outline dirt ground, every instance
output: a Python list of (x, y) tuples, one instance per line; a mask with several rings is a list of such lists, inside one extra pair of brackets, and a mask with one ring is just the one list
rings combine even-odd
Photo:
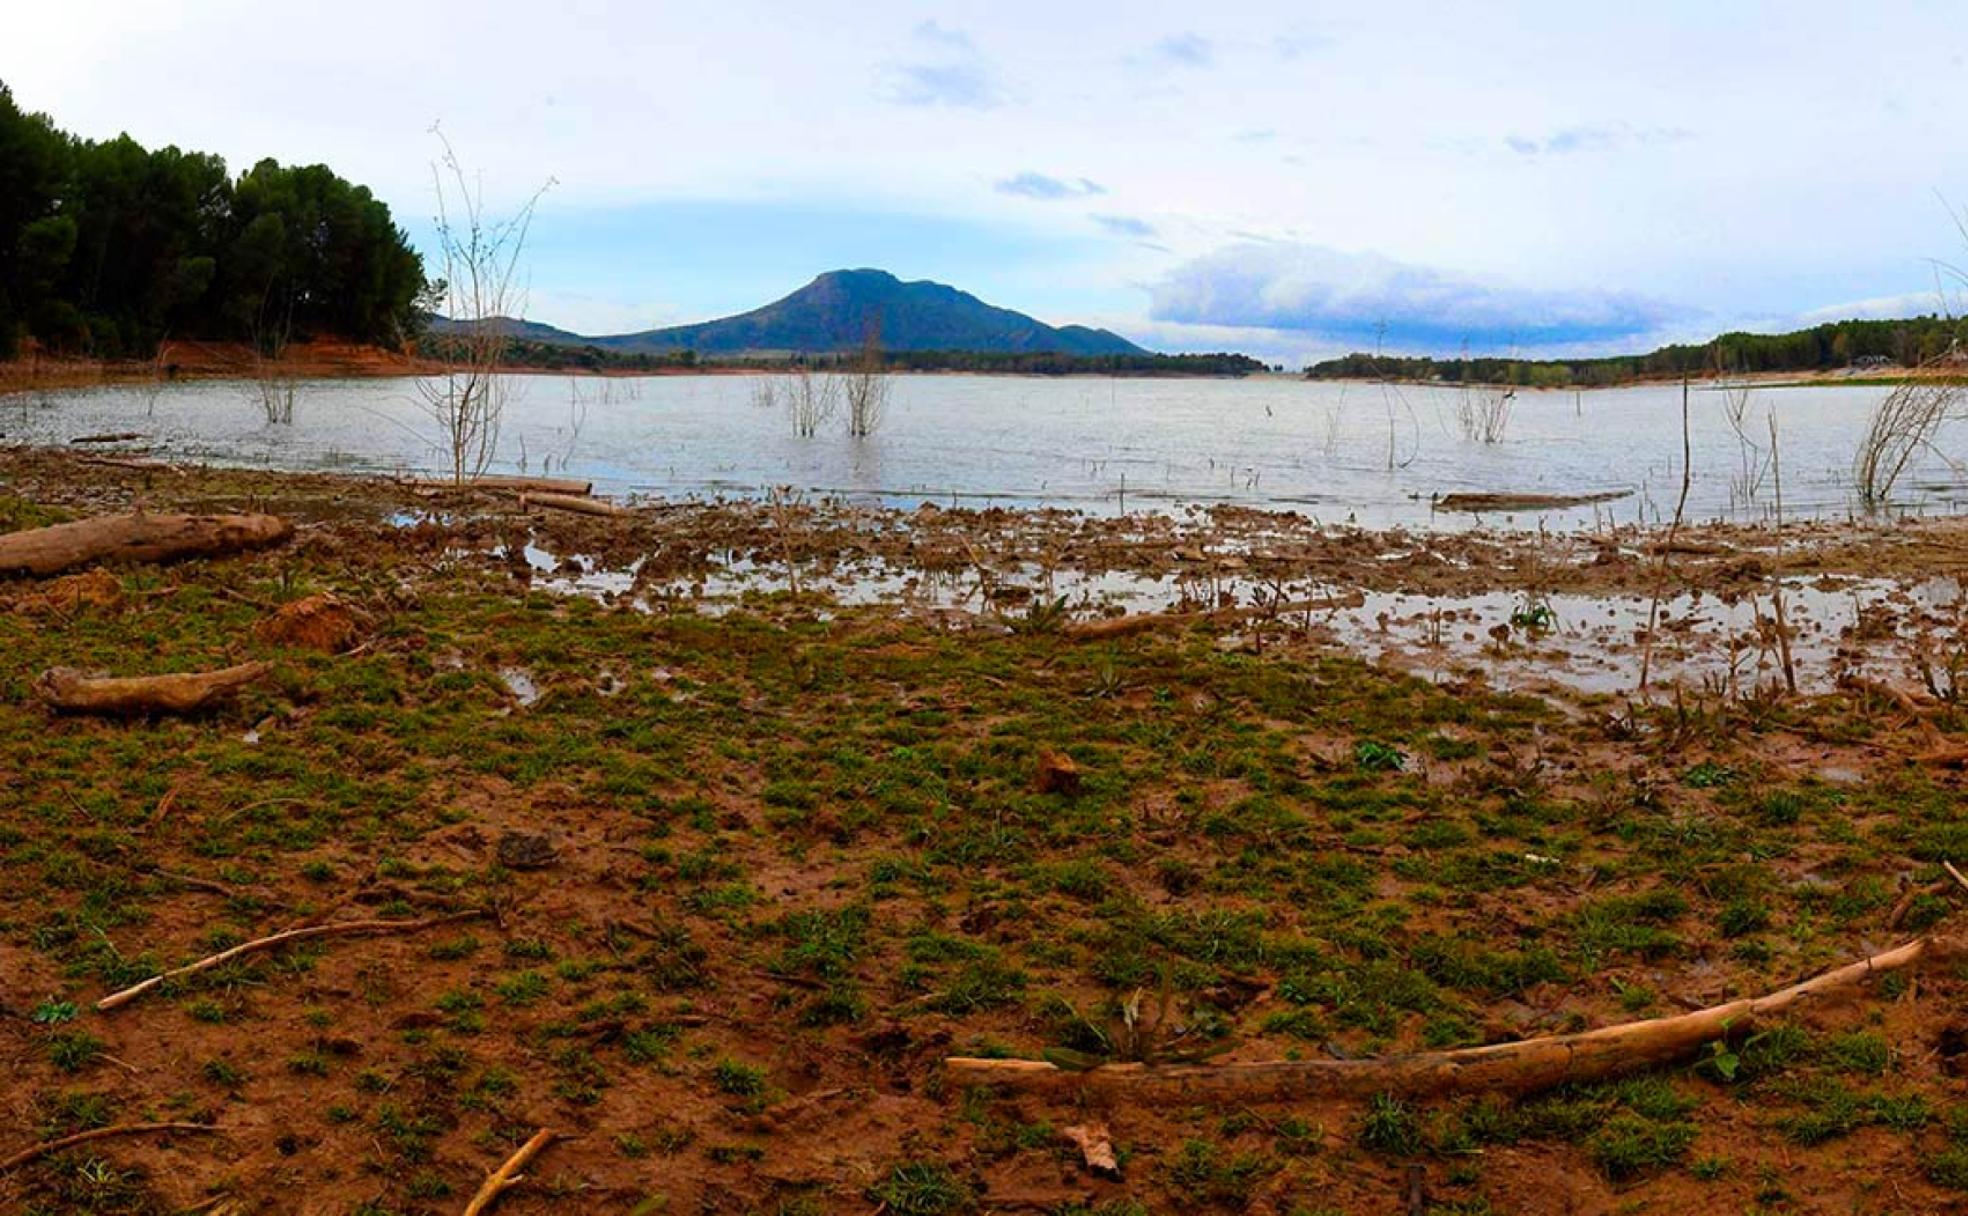
[[(104, 1138), (0, 1170), (0, 1210), (25, 1213), (452, 1213), (538, 1128), (559, 1133), (496, 1209), (517, 1213), (1256, 1213), (1944, 1212), (1968, 1197), (1968, 988), (1954, 955), (1642, 1073), (1528, 1094), (1171, 1102), (964, 1087), (941, 1063), (951, 1055), (1168, 1063), (1371, 1057), (1499, 1042), (1658, 1017), (1776, 988), (1928, 933), (1952, 944), (1967, 891), (1942, 866), (1968, 857), (1959, 619), (1936, 609), (1911, 625), (1858, 610), (1787, 691), (1778, 661), (1752, 679), (1694, 678), (1729, 661), (1658, 621), (1659, 646), (1681, 646), (1675, 679), (1648, 689), (1525, 688), (1503, 676), (1541, 661), (1542, 605), (1570, 596), (1743, 601), (1775, 655), (1774, 590), (1841, 578), (1910, 587), (1962, 575), (1964, 521), (1682, 530), (1669, 554), (1654, 535), (1375, 534), (1250, 510), (1108, 520), (1045, 512), (884, 511), (827, 503), (644, 504), (616, 518), (523, 509), (515, 495), (330, 477), (170, 468), (112, 456), (0, 452), (0, 533), (119, 510), (273, 511), (297, 522), (294, 540), (264, 553), (0, 584), (0, 1058), (0, 1157), (94, 1128), (172, 1121), (210, 1128)], [(1365, 657), (1361, 638), (1315, 613), (1283, 610), (1085, 643), (1071, 629), (1119, 609), (1200, 611), (1308, 596), (1502, 597), (1510, 612), (1448, 664)], [(32, 684), (56, 665), (138, 675), (251, 661), (271, 664), (267, 679), (208, 715), (110, 720), (50, 714)], [(418, 931), (316, 939), (173, 981), (107, 1013), (93, 1002), (171, 967), (298, 925), (451, 918)], [(1090, 1169), (1069, 1128), (1108, 1136), (1118, 1169)], [(1156, 588), (1153, 599), (1102, 600), (1112, 585)]]

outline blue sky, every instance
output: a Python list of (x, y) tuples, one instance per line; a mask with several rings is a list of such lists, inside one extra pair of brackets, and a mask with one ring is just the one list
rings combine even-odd
[(496, 207), (513, 205), (550, 176), (528, 263), (530, 316), (590, 333), (705, 318), (766, 302), (830, 268), (870, 265), (948, 282), (1051, 321), (1104, 325), (1161, 349), (1238, 348), (1293, 363), (1361, 346), (1547, 354), (1621, 349), (1838, 315), (1932, 310), (1936, 259), (1968, 260), (1946, 204), (1968, 204), (1968, 164), (1949, 154), (1968, 118), (1968, 29), (1955, 2), (1578, 4), (1274, 3), (754, 3), (333, 3), (180, 0), (171, 6), (76, 0), (12, 15), (0, 70), (20, 101), (81, 132), (219, 151), (237, 168), (261, 156), (328, 163), (377, 189), (419, 239), (429, 233), (431, 122), (440, 118)]

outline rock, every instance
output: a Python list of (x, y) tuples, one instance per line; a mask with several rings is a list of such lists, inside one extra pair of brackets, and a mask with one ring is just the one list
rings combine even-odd
[(1034, 784), (1038, 793), (1072, 796), (1080, 792), (1082, 785), (1081, 772), (1076, 762), (1064, 753), (1048, 750), (1041, 753)]
[(284, 604), (270, 617), (255, 626), (255, 636), (264, 643), (295, 646), (336, 654), (352, 646), (367, 618), (360, 610), (331, 594), (317, 594)]
[(557, 851), (548, 835), (507, 830), (501, 835), (495, 850), (498, 863), (508, 869), (540, 869), (551, 865), (557, 860)]
[(1063, 1139), (1079, 1148), (1087, 1168), (1097, 1176), (1112, 1179), (1120, 1179), (1121, 1171), (1111, 1143), (1110, 1133), (1103, 1124), (1067, 1126), (1060, 1131)]

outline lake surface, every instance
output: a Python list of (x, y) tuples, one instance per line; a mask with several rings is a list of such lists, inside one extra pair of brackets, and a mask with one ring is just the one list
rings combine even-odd
[[(896, 505), (1057, 506), (1106, 513), (1225, 503), (1295, 510), (1324, 522), (1371, 526), (1568, 528), (1671, 518), (1681, 479), (1680, 386), (1517, 393), (1501, 443), (1464, 437), (1457, 412), (1468, 400), (1458, 389), (1264, 378), (1246, 380), (1072, 379), (946, 375), (897, 376), (881, 430), (855, 441), (837, 417), (812, 438), (797, 438), (788, 415), (753, 403), (759, 377), (728, 375), (597, 378), (526, 375), (512, 377), (495, 471), (591, 477), (604, 494), (680, 497), (751, 496), (784, 484), (812, 494)], [(268, 424), (251, 384), (215, 381), (22, 393), (0, 398), (0, 442), (56, 443), (100, 432), (136, 432), (155, 458), (305, 470), (432, 474), (449, 467), (412, 379), (304, 382), (291, 424)], [(1868, 414), (1887, 388), (1817, 384), (1750, 392), (1743, 431), (1760, 449), (1768, 449), (1767, 415), (1778, 420), (1785, 517), (1843, 517), (1857, 510), (1850, 469)], [(1689, 405), (1694, 457), (1689, 519), (1768, 519), (1775, 497), (1766, 454), (1746, 449), (1728, 422), (1728, 393), (1697, 387)], [(1901, 481), (1897, 509), (1924, 514), (1956, 513), (1968, 503), (1968, 483), (1949, 462), (1962, 436), (1944, 431), (1941, 444)], [(1597, 506), (1474, 517), (1433, 511), (1431, 497), (1468, 492), (1571, 494), (1621, 491), (1631, 496)]]

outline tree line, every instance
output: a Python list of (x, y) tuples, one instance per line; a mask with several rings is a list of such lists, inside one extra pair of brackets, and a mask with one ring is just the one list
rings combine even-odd
[(1387, 379), (1504, 384), (1532, 387), (1607, 386), (1654, 378), (1762, 373), (1799, 373), (1874, 366), (1916, 367), (1952, 352), (1968, 337), (1968, 320), (1930, 315), (1900, 320), (1847, 320), (1779, 334), (1727, 333), (1706, 343), (1667, 345), (1647, 354), (1578, 359), (1532, 360), (1484, 357), (1447, 359), (1355, 353), (1313, 365), (1305, 371), (1310, 378)]
[(423, 263), (383, 202), (322, 166), (285, 166), (268, 159), (234, 179), (220, 157), (168, 147), (148, 151), (126, 135), (98, 143), (60, 131), (46, 115), (23, 111), (0, 81), (0, 358), (12, 358), (28, 337), (50, 352), (110, 358), (148, 358), (166, 338), (252, 341), (265, 348), (318, 334), (395, 347), (416, 334), (425, 282)]
[[(1062, 375), (1114, 374), (1134, 375), (1242, 376), (1270, 370), (1264, 362), (1239, 354), (1120, 354), (1086, 355), (1027, 352), (876, 351), (880, 371), (962, 371), (1003, 374)], [(549, 370), (646, 371), (694, 368), (707, 365), (765, 370), (807, 367), (818, 369), (858, 366), (868, 355), (864, 352), (800, 353), (787, 358), (739, 357), (702, 358), (692, 350), (664, 352), (622, 352), (594, 346), (512, 339), (504, 359), (508, 364)], [(424, 338), (421, 348), (440, 357), (446, 339), (441, 333)]]

